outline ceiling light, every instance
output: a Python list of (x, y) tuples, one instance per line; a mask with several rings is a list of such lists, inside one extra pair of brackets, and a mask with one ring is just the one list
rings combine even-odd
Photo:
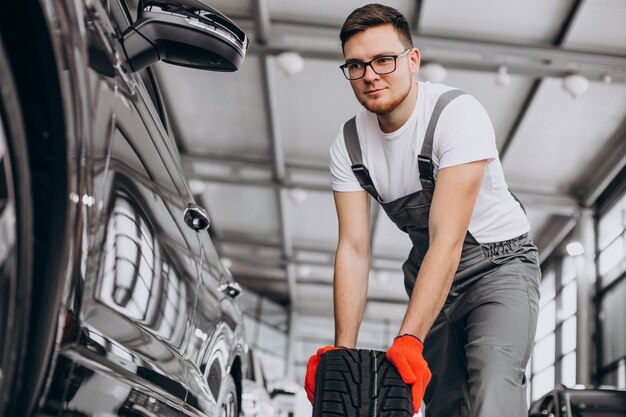
[(311, 274), (312, 271), (310, 266), (306, 265), (299, 265), (297, 269), (297, 275), (300, 277), (304, 278), (308, 278)]
[(586, 92), (589, 86), (589, 82), (587, 78), (579, 74), (571, 74), (564, 78), (562, 84), (563, 88), (575, 98), (579, 97)]
[(496, 83), (501, 86), (506, 86), (510, 85), (511, 81), (511, 77), (506, 66), (499, 66), (496, 78)]
[(390, 279), (390, 274), (386, 271), (377, 271), (375, 274), (375, 278), (378, 283), (381, 284), (386, 284)]
[(579, 242), (575, 241), (567, 244), (566, 249), (567, 253), (571, 256), (578, 256), (584, 254), (584, 248), (582, 244)]
[(419, 73), (425, 81), (429, 81), (433, 83), (441, 83), (446, 79), (447, 73), (446, 69), (441, 65), (437, 63), (428, 63), (423, 65), (419, 71)]
[(278, 64), (281, 69), (287, 76), (291, 76), (296, 74), (303, 70), (304, 66), (304, 61), (301, 55), (296, 52), (283, 52), (277, 56), (277, 60)]
[(190, 179), (189, 182), (189, 188), (192, 194), (195, 195), (201, 194), (205, 191), (206, 187), (206, 185), (204, 181), (197, 179)]
[(303, 203), (307, 200), (308, 196), (308, 194), (305, 189), (297, 188), (293, 188), (289, 189), (288, 194), (290, 198), (295, 204), (299, 205)]

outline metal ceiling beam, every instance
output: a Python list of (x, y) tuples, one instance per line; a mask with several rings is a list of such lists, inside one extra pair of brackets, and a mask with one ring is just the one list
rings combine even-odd
[[(331, 264), (335, 254), (335, 249), (332, 247), (327, 247), (311, 245), (294, 245), (293, 250), (293, 256), (288, 261), (299, 264), (308, 264), (327, 265)], [(231, 244), (243, 246), (257, 247), (282, 248), (281, 244), (270, 239), (266, 239), (260, 236), (244, 234), (236, 234), (232, 233), (224, 233), (220, 234), (220, 241), (224, 244)], [(320, 254), (328, 256), (327, 260), (321, 260), (302, 259), (298, 257), (301, 252)], [(405, 257), (403, 252), (402, 256), (397, 257), (380, 255), (375, 257), (377, 260), (394, 262), (405, 262)]]
[(582, 190), (582, 200), (585, 207), (591, 207), (596, 201), (609, 185), (626, 166), (626, 116), (613, 136), (598, 155), (594, 159), (590, 165), (590, 168), (586, 171), (573, 189)]
[[(285, 172), (281, 174), (281, 179), (272, 174), (273, 167), (266, 161), (255, 160), (250, 162), (241, 158), (233, 162), (227, 157), (223, 160), (213, 156), (207, 157), (204, 161), (216, 165), (220, 164), (232, 168), (212, 175), (204, 174), (193, 174), (193, 168), (190, 164), (190, 157), (183, 154), (183, 160), (190, 178), (211, 183), (228, 184), (243, 186), (266, 187), (286, 192), (290, 189), (301, 189), (306, 191), (332, 193), (329, 169), (312, 164), (308, 165), (285, 164)], [(571, 215), (577, 212), (580, 206), (578, 200), (575, 196), (567, 194), (550, 193), (512, 186), (512, 191), (521, 199), (523, 203), (533, 208), (549, 211), (561, 215)], [(289, 180), (289, 175), (296, 172), (301, 169), (311, 174), (311, 182)], [(244, 168), (254, 168), (249, 175), (242, 173)], [(193, 156), (193, 162), (202, 161), (203, 157)], [(375, 227), (374, 220), (376, 213), (372, 213), (372, 233)]]
[[(501, 160), (504, 160), (505, 156), (530, 108), (535, 99), (543, 81), (542, 77), (534, 80), (526, 98), (504, 142), (500, 151)], [(574, 20), (581, 10), (584, 0), (576, 0), (572, 6), (556, 38), (554, 39), (553, 44), (556, 49), (560, 51), (573, 25)], [(551, 60), (547, 60), (546, 63), (549, 64)]]
[(537, 93), (542, 83), (542, 79), (535, 79), (531, 87), (517, 116), (514, 121), (508, 134), (503, 143), (499, 152), (501, 161), (504, 161), (510, 147), (520, 127), (537, 95)]
[[(256, 276), (261, 280), (270, 279), (265, 276), (274, 276), (272, 279), (278, 279), (284, 281), (284, 278), (276, 278), (275, 275), (275, 269), (279, 268), (284, 269), (287, 265), (291, 265), (294, 269), (294, 274), (297, 275), (296, 271), (296, 265), (306, 265), (332, 267), (332, 262), (326, 262), (307, 260), (309, 261), (299, 261), (295, 259), (291, 259), (284, 262), (278, 262), (272, 259), (263, 259), (259, 257), (252, 258), (247, 256), (241, 256), (229, 254), (223, 257), (233, 260), (240, 267), (247, 266), (254, 267)], [(387, 272), (398, 272), (399, 268), (390, 266), (380, 266), (372, 265), (369, 271), (374, 272), (382, 271)], [(299, 280), (299, 284), (313, 283), (313, 279)], [(328, 281), (328, 285), (332, 285), (332, 281)], [(397, 262), (403, 262), (404, 260)], [(235, 270), (234, 266), (232, 269)]]
[[(494, 71), (501, 65), (506, 65), (511, 73), (530, 75), (539, 77), (550, 76), (561, 76), (575, 72), (582, 74), (593, 80), (600, 80), (607, 74), (612, 76), (615, 82), (626, 82), (626, 56), (570, 50), (552, 46), (523, 45), (500, 42), (469, 40), (457, 38), (417, 34), (413, 36), (414, 44), (421, 49), (426, 59), (434, 60), (449, 68), (455, 68)], [(338, 28), (321, 27), (300, 22), (280, 22), (272, 21), (272, 37), (267, 45), (251, 45), (249, 53), (260, 55), (275, 55), (285, 51), (294, 51), (300, 53), (303, 57), (339, 61), (343, 60), (338, 34)], [(245, 24), (246, 19), (238, 21)]]
[(255, 10), (255, 35), (255, 39), (258, 44), (266, 44), (270, 39), (270, 32), (271, 34), (270, 25), (270, 16), (269, 11), (268, 0), (257, 0), (254, 2)]
[[(275, 180), (248, 178), (241, 178), (229, 176), (209, 175), (190, 175), (190, 178), (213, 183), (228, 184), (242, 186), (264, 187), (273, 188), (285, 193), (290, 189), (301, 189), (307, 191), (332, 193), (331, 185), (315, 184), (286, 180), (279, 182)], [(577, 212), (580, 206), (577, 199), (573, 195), (555, 193), (547, 194), (542, 192), (522, 191), (517, 191), (513, 188), (512, 190), (528, 208), (546, 211), (562, 215), (571, 215)], [(376, 226), (374, 218), (376, 210), (372, 210), (371, 228), (373, 233)], [(372, 241), (375, 236), (372, 233)]]
[[(578, 204), (578, 208), (570, 213), (560, 213), (571, 216), (562, 229), (552, 235), (552, 239), (545, 245), (540, 254), (540, 262), (543, 262), (558, 246), (561, 242), (573, 229), (577, 224), (580, 213), (581, 204)], [(543, 82), (543, 79), (536, 79), (532, 86), (521, 110), (517, 117), (507, 138), (504, 143), (501, 153), (503, 159), (504, 158), (523, 120), (526, 116)], [(558, 34), (553, 41), (553, 45), (556, 51), (563, 51), (562, 48), (570, 34), (576, 18), (582, 10), (585, 0), (576, 0), (572, 5), (567, 16), (564, 21)], [(549, 56), (545, 62), (551, 64)], [(550, 226), (546, 226), (544, 230)]]
[[(248, 154), (216, 153), (202, 154), (184, 152), (180, 154), (184, 164), (189, 165), (197, 163), (227, 164), (233, 166), (240, 166), (244, 167), (253, 166), (258, 166), (266, 168), (271, 167), (272, 163), (272, 159), (267, 157)], [(286, 168), (294, 168), (306, 170), (313, 170), (329, 172), (329, 168), (327, 164), (291, 162), (285, 161)]]
[[(275, 94), (275, 82), (274, 67), (271, 61), (272, 57), (265, 57), (262, 61), (262, 75), (266, 110), (269, 117), (268, 123), (269, 137), (271, 137), (273, 182), (282, 183), (285, 179), (285, 174), (286, 170), (282, 140), (279, 129), (277, 100)], [(286, 212), (287, 208), (286, 201), (286, 189), (280, 187), (275, 190), (280, 224), (282, 248), (284, 257), (287, 259), (291, 258), (293, 252), (291, 234)], [(296, 277), (293, 267), (287, 265), (287, 278), (291, 307), (297, 305)]]
[(580, 13), (583, 7), (586, 0), (575, 0), (571, 7), (567, 16), (563, 23), (560, 32), (554, 40), (552, 44), (559, 47), (564, 45), (571, 32), (574, 23), (577, 17)]
[(416, 0), (415, 3), (415, 8), (411, 17), (410, 24), (412, 33), (417, 34), (419, 33), (419, 26), (423, 2), (422, 0)]
[[(273, 181), (280, 183), (285, 180), (286, 168), (282, 138), (279, 132), (279, 124), (277, 115), (278, 109), (276, 95), (274, 68), (270, 57), (266, 56), (262, 58), (263, 87), (271, 141), (273, 168)], [(298, 304), (296, 286), (296, 276), (294, 264), (286, 263), (287, 284), (289, 296), (290, 322), (287, 365), (287, 376), (293, 377), (294, 373), (295, 333), (291, 326), (294, 321), (295, 313)], [(286, 199), (286, 189), (281, 187), (275, 189), (280, 225), (283, 256), (287, 260), (291, 258), (293, 253), (290, 225), (286, 213), (287, 208)], [(263, 45), (267, 43), (271, 37), (270, 28), (270, 17), (268, 0), (255, 0), (256, 13), (257, 43)]]

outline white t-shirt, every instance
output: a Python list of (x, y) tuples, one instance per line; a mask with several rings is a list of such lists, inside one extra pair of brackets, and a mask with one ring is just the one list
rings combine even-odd
[[(494, 130), (486, 111), (474, 97), (464, 94), (451, 101), (442, 112), (434, 133), (432, 158), (435, 168), (434, 172), (435, 178), (439, 169), (480, 160), (487, 160), (488, 164), (469, 225), (469, 231), (479, 243), (497, 242), (513, 238), (529, 231), (530, 227), (526, 216), (521, 207), (508, 190), (497, 151)], [(414, 111), (403, 126), (391, 133), (383, 133), (380, 129), (376, 115), (364, 109), (355, 117), (363, 158), (363, 163), (368, 169), (374, 185), (383, 201), (388, 202), (422, 189), (419, 177), (417, 157), (420, 152), (430, 117), (440, 95), (452, 88), (442, 84), (419, 82), (418, 97)], [(351, 169), (351, 161), (345, 145), (342, 127), (330, 150), (331, 161), (332, 187), (335, 192), (350, 192), (363, 190)]]

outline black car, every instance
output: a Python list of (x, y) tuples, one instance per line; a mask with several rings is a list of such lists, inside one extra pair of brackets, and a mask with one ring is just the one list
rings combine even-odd
[(561, 384), (532, 404), (529, 411), (529, 417), (621, 417), (626, 416), (626, 391), (607, 387), (589, 388), (579, 387), (569, 388)]
[(241, 289), (221, 263), (208, 234), (209, 218), (191, 196), (151, 65), (158, 61), (206, 70), (234, 71), (244, 62), (248, 38), (231, 20), (198, 0), (102, 0), (23, 0), (3, 2), (0, 12), (0, 416), (236, 416), (241, 405), (242, 377), (246, 370), (246, 347), (243, 339), (242, 314), (235, 299)]

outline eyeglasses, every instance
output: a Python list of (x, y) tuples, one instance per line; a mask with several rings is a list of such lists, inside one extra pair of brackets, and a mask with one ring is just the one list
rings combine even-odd
[(340, 67), (345, 77), (349, 80), (357, 80), (365, 76), (367, 66), (370, 66), (375, 73), (379, 75), (383, 75), (391, 73), (396, 70), (396, 59), (405, 56), (413, 49), (410, 48), (397, 55), (380, 56), (367, 62), (358, 62), (360, 61), (349, 62), (342, 65)]

